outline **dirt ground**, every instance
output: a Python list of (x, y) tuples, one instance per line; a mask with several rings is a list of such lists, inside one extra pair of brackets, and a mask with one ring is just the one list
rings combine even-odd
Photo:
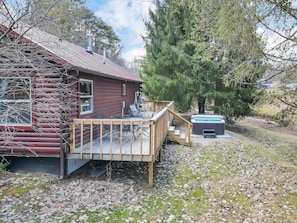
[[(291, 127), (285, 127), (281, 126), (278, 122), (270, 120), (270, 119), (258, 117), (248, 117), (244, 119), (243, 122), (251, 124), (255, 126), (260, 127), (264, 129), (280, 133), (287, 134), (295, 136), (297, 136), (297, 131), (295, 130)], [(227, 129), (234, 132), (243, 133), (244, 129), (240, 128), (238, 124), (234, 124), (236, 125), (228, 126), (227, 125)]]

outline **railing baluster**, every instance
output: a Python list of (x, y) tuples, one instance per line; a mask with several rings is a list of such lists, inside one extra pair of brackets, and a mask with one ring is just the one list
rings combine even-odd
[[(143, 121), (141, 121), (140, 134), (140, 154), (143, 160)], [(137, 131), (139, 131), (139, 128), (137, 127), (138, 128)]]
[(110, 125), (110, 130), (109, 128), (110, 134), (110, 160), (112, 160), (112, 148), (113, 144), (112, 146), (113, 142), (112, 138), (113, 134), (113, 131), (112, 133), (113, 129), (113, 123), (111, 120)]
[(75, 126), (75, 122), (73, 122), (72, 125), (72, 134), (71, 139), (73, 140), (72, 143), (72, 147), (70, 151), (72, 154), (74, 152), (76, 144), (75, 142), (76, 140), (76, 135)]
[(119, 135), (120, 139), (120, 154), (121, 160), (123, 156), (122, 152), (122, 148), (123, 140), (122, 141), (123, 137), (122, 131), (123, 129), (123, 121), (120, 122), (120, 127), (119, 131), (120, 131)]
[(82, 159), (83, 154), (82, 156), (83, 148), (83, 138), (84, 134), (83, 129), (84, 131), (83, 125), (83, 121), (82, 119), (80, 123), (81, 124), (80, 128), (81, 126), (80, 130), (81, 134), (80, 141), (80, 159)]
[(101, 119), (100, 124), (100, 159), (102, 159), (103, 153), (102, 155), (103, 143), (103, 123)]
[(132, 121), (130, 121), (130, 156), (131, 162), (133, 157), (132, 155), (133, 151), (132, 150), (133, 136), (133, 128)]
[(93, 137), (93, 121), (91, 121), (90, 126), (90, 159), (93, 159), (93, 140), (94, 142)]

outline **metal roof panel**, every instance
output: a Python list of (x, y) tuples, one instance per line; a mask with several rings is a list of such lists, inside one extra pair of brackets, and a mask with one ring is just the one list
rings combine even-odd
[(13, 30), (21, 36), (24, 32), (24, 37), (29, 40), (43, 48), (72, 65), (74, 69), (81, 71), (88, 72), (96, 75), (108, 77), (118, 79), (139, 82), (143, 82), (138, 76), (132, 73), (125, 68), (111, 61), (110, 59), (106, 58), (103, 64), (103, 56), (97, 53), (90, 53), (86, 51), (86, 49), (70, 42), (59, 38), (34, 27), (30, 27), (29, 25), (23, 25)]

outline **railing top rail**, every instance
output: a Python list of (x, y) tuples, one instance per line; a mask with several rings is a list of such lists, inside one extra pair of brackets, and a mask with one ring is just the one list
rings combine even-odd
[(84, 124), (93, 123), (100, 123), (107, 124), (111, 123), (117, 125), (123, 124), (128, 123), (126, 124), (135, 123), (143, 123), (141, 124), (147, 125), (151, 123), (152, 122), (148, 119), (140, 119), (142, 118), (136, 119), (132, 119), (126, 118), (128, 119), (73, 119), (73, 123), (76, 124), (80, 124), (82, 121)]
[(161, 111), (156, 114), (158, 115), (156, 115), (150, 120), (155, 121), (156, 121), (164, 115), (164, 112), (165, 114), (167, 110), (172, 106), (174, 102), (172, 101), (165, 101), (169, 103), (165, 106), (167, 107), (164, 107)]
[(79, 118), (73, 119), (73, 123), (75, 124), (79, 124), (82, 122), (87, 123), (96, 122), (111, 123), (115, 124), (128, 123), (138, 123), (149, 124), (156, 121), (163, 116), (166, 111), (167, 110), (171, 108), (174, 103), (173, 101), (167, 101), (147, 100), (144, 102), (156, 102), (161, 104), (164, 103), (164, 108), (153, 117), (150, 119), (145, 119), (136, 117), (130, 118), (106, 118), (86, 119)]
[(168, 104), (173, 101), (169, 101), (163, 100), (164, 101), (156, 100), (144, 100), (143, 102), (149, 103), (150, 102), (154, 102), (158, 103), (162, 104), (160, 103)]
[(189, 125), (191, 125), (192, 127), (193, 124), (178, 114), (172, 110), (170, 109), (167, 110), (177, 118), (181, 120)]
[(166, 107), (161, 110), (161, 111), (156, 114), (158, 115), (155, 115), (152, 119), (151, 117), (151, 121), (155, 122), (156, 121), (162, 117), (166, 112), (168, 109), (167, 107)]
[(172, 106), (174, 102), (172, 101), (170, 101), (166, 107), (171, 107)]

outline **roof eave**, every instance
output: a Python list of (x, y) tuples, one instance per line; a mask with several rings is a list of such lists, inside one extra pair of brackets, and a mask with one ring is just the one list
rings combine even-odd
[(141, 80), (138, 80), (130, 79), (114, 76), (107, 74), (102, 73), (94, 71), (95, 70), (90, 70), (85, 68), (74, 66), (70, 69), (75, 70), (79, 70), (77, 71), (82, 72), (95, 75), (108, 78), (119, 80), (128, 81), (133, 82), (142, 83), (145, 81)]

